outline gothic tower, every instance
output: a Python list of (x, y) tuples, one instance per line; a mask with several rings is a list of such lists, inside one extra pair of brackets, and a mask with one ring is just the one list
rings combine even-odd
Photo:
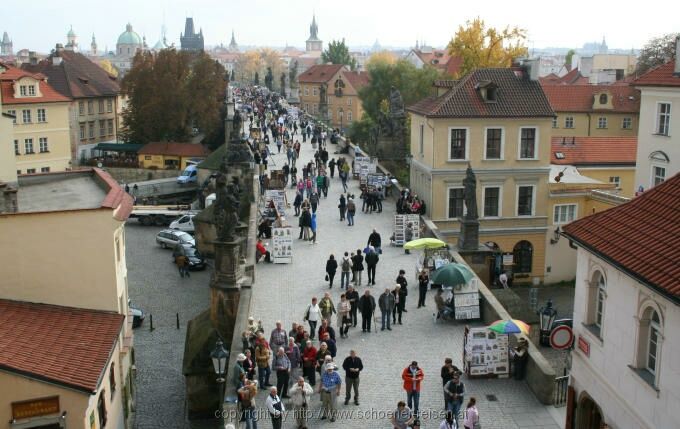
[(310, 36), (306, 42), (306, 52), (319, 52), (323, 50), (322, 46), (323, 42), (318, 37), (318, 27), (315, 19), (315, 15), (313, 15), (313, 20), (310, 26)]

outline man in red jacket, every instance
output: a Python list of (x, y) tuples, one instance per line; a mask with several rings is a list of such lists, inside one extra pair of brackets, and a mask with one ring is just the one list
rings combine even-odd
[(413, 411), (415, 416), (418, 416), (419, 404), (419, 398), (421, 387), (421, 382), (424, 378), (424, 372), (418, 366), (417, 361), (412, 361), (411, 365), (405, 368), (402, 373), (402, 378), (404, 382), (403, 386), (405, 391), (407, 392), (407, 399), (408, 407)]

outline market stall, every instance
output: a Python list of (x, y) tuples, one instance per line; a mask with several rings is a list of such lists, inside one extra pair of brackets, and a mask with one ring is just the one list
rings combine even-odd
[[(516, 319), (499, 320), (486, 327), (465, 328), (463, 354), (464, 370), (469, 377), (489, 377), (508, 378), (510, 373), (510, 357), (516, 362), (524, 357), (518, 359), (516, 355), (525, 348), (521, 344), (514, 350), (510, 348), (509, 334), (528, 334), (530, 328), (526, 323)], [(520, 339), (520, 343), (526, 343), (525, 339)]]
[(436, 270), (430, 277), (432, 284), (440, 285), (444, 290), (453, 295), (452, 300), (455, 320), (463, 320), (476, 319), (480, 318), (478, 277), (465, 265), (453, 262), (445, 264)]

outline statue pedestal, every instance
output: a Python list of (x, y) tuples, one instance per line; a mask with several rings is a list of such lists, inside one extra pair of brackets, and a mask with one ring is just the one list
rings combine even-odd
[(247, 241), (240, 237), (230, 242), (226, 242), (216, 241), (213, 243), (215, 251), (215, 270), (211, 279), (211, 287), (216, 288), (229, 287), (238, 286), (244, 275), (243, 268), (241, 264), (241, 248), (242, 242)]
[(476, 219), (468, 219), (464, 217), (459, 219), (461, 227), (457, 249), (466, 250), (478, 250), (479, 246), (479, 221)]

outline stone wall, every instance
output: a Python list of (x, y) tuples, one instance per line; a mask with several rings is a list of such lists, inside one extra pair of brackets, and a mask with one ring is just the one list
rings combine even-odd
[(158, 179), (178, 177), (181, 173), (179, 170), (160, 170), (136, 168), (128, 168), (106, 167), (105, 169), (118, 183), (131, 183)]

